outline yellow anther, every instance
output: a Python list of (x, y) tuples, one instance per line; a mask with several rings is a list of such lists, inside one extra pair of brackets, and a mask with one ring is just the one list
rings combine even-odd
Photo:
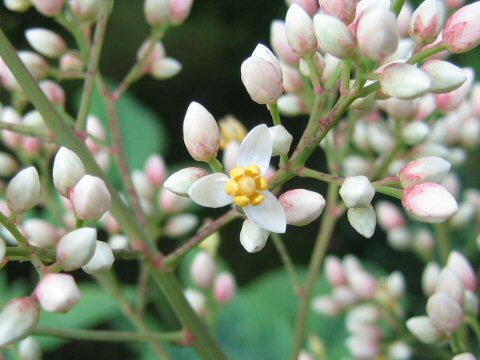
[(256, 165), (251, 165), (247, 167), (244, 172), (246, 176), (256, 177), (260, 175), (261, 173), (261, 172), (260, 168)]
[(227, 194), (232, 195), (230, 196), (234, 196), (237, 194), (238, 190), (238, 183), (234, 180), (229, 180), (226, 186), (226, 190)]
[(256, 183), (256, 186), (257, 190), (263, 191), (267, 190), (269, 186), (269, 182), (268, 181), (264, 176), (261, 176), (255, 179)]
[(232, 179), (236, 179), (244, 175), (244, 169), (241, 167), (234, 167), (230, 172), (230, 176)]
[(250, 197), (250, 201), (251, 205), (255, 206), (260, 205), (263, 201), (265, 197), (261, 194), (259, 193), (255, 193)]
[(247, 176), (243, 176), (237, 180), (238, 188), (238, 195), (244, 195), (248, 197), (255, 193), (256, 187), (256, 183), (254, 178), (252, 177)]
[(236, 196), (234, 197), (234, 201), (237, 206), (244, 207), (249, 205), (250, 203), (249, 197), (241, 195), (243, 196)]

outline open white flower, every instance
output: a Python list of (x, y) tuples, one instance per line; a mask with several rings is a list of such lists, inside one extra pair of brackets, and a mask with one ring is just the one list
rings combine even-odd
[(214, 208), (222, 207), (233, 203), (242, 208), (249, 219), (260, 227), (269, 231), (279, 233), (284, 233), (286, 229), (286, 218), (282, 207), (276, 197), (268, 190), (269, 184), (264, 175), (268, 168), (272, 154), (272, 142), (267, 125), (262, 124), (256, 127), (249, 132), (241, 144), (237, 161), (237, 167), (230, 171), (230, 177), (222, 173), (216, 173), (208, 175), (196, 181), (189, 189), (189, 195), (191, 199), (202, 206)]

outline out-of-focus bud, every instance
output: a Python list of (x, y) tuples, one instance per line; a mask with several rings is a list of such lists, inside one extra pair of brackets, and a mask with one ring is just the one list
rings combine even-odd
[(167, 169), (165, 163), (163, 159), (160, 155), (156, 154), (151, 154), (147, 159), (145, 163), (144, 170), (150, 181), (154, 186), (159, 187), (164, 183), (167, 173)]
[(226, 173), (228, 173), (234, 168), (237, 166), (237, 160), (240, 148), (240, 144), (235, 141), (231, 141), (224, 150), (222, 156), (222, 163), (224, 167)]
[(158, 196), (158, 202), (159, 208), (168, 213), (173, 213), (182, 211), (186, 209), (191, 203), (191, 199), (180, 196), (171, 191), (166, 188), (162, 188)]
[(101, 241), (97, 240), (95, 250), (93, 256), (87, 264), (81, 267), (85, 272), (89, 274), (96, 274), (106, 272), (111, 268), (115, 259), (113, 254), (112, 249), (108, 243)]
[(431, 83), (429, 76), (415, 66), (403, 63), (395, 63), (386, 66), (382, 72), (380, 79), (381, 89), (386, 95), (402, 99), (414, 99), (424, 94), (429, 90)]
[(190, 13), (193, 2), (193, 0), (170, 0), (171, 6), (171, 20), (172, 24), (177, 25), (179, 25), (183, 23), (189, 15)]
[(385, 100), (378, 100), (377, 102), (381, 108), (387, 112), (388, 114), (397, 119), (403, 119), (408, 120), (413, 118), (416, 116), (419, 109), (419, 104), (418, 99), (408, 100), (401, 99), (395, 98), (389, 98)]
[(19, 165), (14, 157), (8, 153), (4, 152), (0, 152), (0, 176), (3, 177), (9, 177), (13, 175), (18, 170), (19, 166)]
[(322, 195), (315, 192), (303, 189), (294, 189), (286, 192), (279, 197), (279, 201), (283, 208), (287, 220), (287, 224), (297, 226), (303, 226), (312, 222), (318, 218), (322, 212), (325, 205), (325, 200)]
[(35, 79), (41, 79), (45, 77), (47, 73), (49, 66), (48, 62), (44, 58), (37, 54), (33, 52), (29, 51), (19, 51), (18, 54), (19, 57), (25, 65)]
[(193, 281), (199, 288), (207, 289), (211, 287), (217, 272), (217, 268), (215, 262), (213, 258), (208, 252), (204, 251), (199, 251), (195, 256), (192, 262), (190, 269), (190, 274)]
[(445, 293), (436, 293), (429, 298), (426, 305), (427, 313), (435, 328), (442, 332), (449, 333), (455, 332), (463, 322), (463, 312), (461, 306), (452, 297)]
[(480, 136), (480, 121), (476, 118), (469, 118), (468, 120), (464, 121), (462, 126), (460, 130), (460, 142), (462, 146), (469, 150), (473, 149), (478, 145)]
[(137, 193), (141, 198), (146, 199), (152, 199), (154, 194), (154, 190), (153, 186), (148, 177), (143, 171), (139, 170), (134, 170), (131, 176), (133, 185)]
[(366, 207), (354, 208), (348, 209), (347, 214), (348, 221), (355, 230), (364, 237), (369, 238), (373, 235), (376, 225), (376, 216), (373, 207), (370, 205)]
[(44, 80), (39, 83), (39, 86), (47, 98), (54, 104), (59, 106), (63, 108), (65, 104), (65, 93), (61, 86), (57, 83), (53, 81), (49, 80)]
[(314, 16), (313, 15), (318, 12), (319, 6), (318, 0), (285, 0), (288, 5), (296, 4), (303, 8), (310, 16)]
[(392, 204), (391, 202), (382, 200), (383, 201), (377, 201), (375, 205), (378, 221), (383, 230), (392, 230), (396, 228), (400, 228), (405, 226), (406, 222), (405, 218), (403, 214), (398, 207)]
[(430, 127), (425, 123), (420, 121), (416, 121), (408, 124), (403, 128), (402, 133), (402, 138), (406, 144), (412, 146), (417, 145), (423, 142), (427, 138), (430, 133)]
[(422, 284), (422, 289), (425, 295), (432, 295), (435, 291), (440, 273), (441, 270), (439, 265), (433, 262), (429, 262), (426, 266), (422, 274), (421, 282)]
[(109, 237), (108, 242), (112, 251), (124, 251), (129, 249), (129, 242), (128, 238), (124, 235), (116, 234), (118, 235), (113, 235)]
[(197, 315), (201, 316), (205, 315), (205, 314), (207, 310), (207, 300), (204, 295), (204, 294), (198, 291), (193, 289), (188, 288), (184, 290), (184, 295), (190, 305), (194, 311)]
[(236, 292), (236, 283), (235, 279), (231, 273), (227, 272), (222, 272), (216, 276), (214, 283), (214, 293), (215, 299), (218, 304), (226, 304), (232, 300)]
[(367, 11), (361, 16), (357, 26), (356, 37), (360, 52), (367, 57), (380, 61), (392, 54), (396, 51), (399, 43), (399, 36), (396, 17), (392, 12), (381, 8), (374, 8), (374, 9)]
[(183, 132), (184, 142), (189, 153), (195, 160), (207, 162), (216, 157), (220, 146), (220, 130), (212, 114), (203, 106), (196, 102), (192, 102), (189, 106), (186, 113), (183, 124)]
[(345, 157), (342, 166), (342, 172), (345, 177), (349, 177), (356, 176), (367, 173), (371, 170), (371, 163), (365, 158), (361, 156), (355, 155), (350, 155)]
[(11, 11), (18, 12), (24, 12), (28, 10), (31, 6), (32, 5), (30, 0), (4, 0), (3, 2), (6, 8)]
[(339, 191), (340, 197), (341, 195), (343, 201), (348, 208), (358, 208), (365, 207), (369, 206), (375, 194), (375, 188), (371, 184), (369, 180), (366, 176), (353, 176), (345, 179)]
[(78, 269), (88, 263), (94, 254), (97, 243), (97, 233), (95, 228), (81, 228), (80, 229), (74, 230), (62, 237), (58, 243), (56, 248), (57, 258), (57, 263), (66, 271), (72, 271)]
[(406, 285), (405, 278), (401, 272), (397, 271), (395, 271), (388, 276), (385, 282), (385, 284), (386, 288), (391, 296), (396, 299), (400, 299), (405, 293)]
[(275, 125), (277, 126), (270, 127), (269, 130), (272, 141), (272, 156), (276, 156), (281, 155), (288, 154), (291, 144), (293, 140), (293, 136), (281, 125)]
[(414, 39), (417, 44), (423, 44), (421, 45), (429, 44), (436, 40), (437, 37), (441, 30), (443, 23), (443, 13), (439, 3), (435, 0), (424, 0), (414, 12), (410, 20), (409, 34)]
[(15, 213), (20, 214), (25, 212), (36, 206), (40, 198), (40, 184), (38, 172), (35, 167), (29, 167), (17, 173), (17, 174), (10, 182), (7, 188), (7, 204), (10, 210)]
[(390, 246), (394, 249), (400, 251), (404, 251), (410, 249), (411, 245), (411, 236), (409, 231), (407, 227), (401, 227), (395, 228), (387, 231), (387, 241)]
[(359, 335), (352, 335), (346, 339), (346, 346), (349, 350), (353, 357), (357, 359), (372, 359), (377, 358), (381, 349), (377, 340)]
[(61, 71), (64, 72), (81, 72), (83, 68), (83, 62), (81, 56), (75, 52), (66, 52), (66, 53), (62, 55), (59, 61), (59, 66)]
[[(247, 134), (247, 130), (243, 124), (235, 116), (231, 115), (227, 115), (219, 120), (219, 124), (221, 135), (221, 146), (223, 150), (232, 142), (241, 143)], [(297, 70), (292, 68), (294, 72)]]
[(333, 288), (332, 295), (335, 301), (336, 301), (344, 308), (348, 308), (354, 305), (355, 305), (358, 300), (357, 296), (350, 287), (346, 286), (337, 286)]
[(271, 104), (276, 102), (283, 92), (283, 82), (281, 68), (278, 60), (272, 52), (262, 44), (258, 44), (251, 56), (244, 61), (241, 66), (241, 78), (244, 85), (252, 100), (260, 104)]
[(85, 166), (79, 157), (72, 151), (62, 146), (58, 151), (54, 159), (53, 170), (53, 180), (55, 187), (60, 194), (67, 198), (68, 198), (71, 190), (85, 174)]
[(312, 20), (305, 10), (296, 4), (292, 4), (287, 11), (285, 23), (287, 32), (287, 37), (289, 44), (293, 51), (301, 56), (307, 56), (315, 52), (317, 47), (317, 41), (315, 35), (314, 28)]
[(320, 0), (319, 2), (322, 9), (326, 14), (336, 17), (342, 21), (346, 24), (350, 23), (354, 20), (357, 2), (357, 0)]
[(294, 94), (285, 94), (279, 98), (277, 103), (279, 110), (282, 115), (289, 116), (297, 116), (305, 113), (305, 106), (302, 99), (298, 95)]
[(477, 288), (477, 278), (474, 270), (471, 265), (465, 257), (460, 253), (456, 251), (452, 251), (449, 255), (447, 262), (447, 267), (453, 270), (462, 281), (465, 287), (471, 291), (475, 292)]
[(336, 257), (329, 254), (325, 259), (324, 269), (326, 278), (333, 287), (343, 286), (348, 284), (347, 274), (343, 265), (341, 261)]
[[(422, 65), (422, 70), (430, 77), (431, 83), (429, 91), (433, 93), (441, 93), (450, 92), (456, 89), (466, 81), (467, 77), (464, 71), (460, 68), (446, 61), (432, 59), (434, 60), (429, 60)], [(435, 4), (436, 0), (432, 0)]]
[(417, 316), (411, 318), (407, 320), (406, 325), (410, 332), (418, 339), (422, 342), (428, 344), (434, 344), (442, 339), (442, 335), (440, 331), (436, 329), (433, 324), (429, 317), (425, 316)]
[(395, 146), (395, 141), (393, 137), (392, 133), (386, 123), (382, 121), (374, 121), (376, 122), (369, 123), (367, 129), (367, 138), (370, 146), (377, 154), (381, 154), (392, 151)]
[(456, 201), (450, 193), (445, 188), (438, 184), (432, 183), (421, 183), (409, 187), (404, 190), (402, 202), (403, 206), (418, 220), (429, 223), (440, 223), (445, 221), (455, 214), (458, 210), (458, 206)]
[(188, 192), (191, 185), (197, 180), (207, 175), (208, 171), (202, 168), (194, 167), (189, 167), (180, 170), (169, 176), (165, 182), (164, 187), (170, 191), (180, 196), (188, 196)]
[(72, 10), (75, 15), (83, 20), (88, 21), (92, 21), (92, 22), (96, 21), (100, 12), (101, 8), (101, 2), (94, 0), (70, 0), (70, 6)]
[(410, 20), (413, 12), (412, 6), (409, 2), (405, 2), (397, 18), (397, 22), (400, 38), (404, 38), (408, 36)]
[(289, 64), (295, 65), (299, 63), (299, 58), (297, 54), (295, 54), (288, 43), (286, 26), (284, 22), (279, 20), (274, 20), (271, 25), (270, 32), (270, 42), (274, 51), (281, 60)]
[(22, 360), (42, 360), (42, 350), (40, 345), (33, 337), (29, 336), (23, 340), (18, 343), (18, 352)]
[(165, 234), (171, 237), (180, 237), (186, 235), (190, 233), (198, 226), (199, 220), (197, 216), (193, 214), (179, 214), (169, 218), (165, 225)]
[(248, 253), (254, 253), (259, 251), (263, 249), (269, 236), (270, 232), (258, 226), (249, 220), (244, 220), (240, 234), (240, 240), (241, 244), (245, 249)]
[(412, 354), (412, 350), (410, 346), (406, 342), (399, 340), (397, 340), (390, 344), (388, 348), (388, 359), (391, 360), (408, 360), (411, 358)]
[(354, 37), (346, 25), (340, 20), (333, 16), (322, 14), (318, 14), (313, 18), (315, 31), (319, 48), (323, 51), (341, 59), (350, 57), (354, 54), (356, 46)]
[(465, 292), (465, 298), (464, 307), (463, 307), (465, 315), (470, 316), (478, 316), (479, 310), (479, 299), (475, 293), (467, 289)]
[(334, 299), (328, 296), (318, 296), (313, 298), (311, 306), (312, 310), (322, 315), (329, 316), (334, 316), (339, 314), (342, 310), (340, 304)]
[(80, 291), (73, 277), (69, 274), (53, 273), (49, 273), (42, 278), (35, 290), (35, 295), (44, 311), (53, 312), (66, 313), (80, 300)]
[(171, 0), (145, 0), (144, 5), (144, 13), (147, 21), (150, 25), (155, 26), (159, 26), (164, 25), (170, 22), (172, 14), (171, 4)]
[(447, 161), (439, 157), (425, 157), (409, 162), (406, 167), (402, 169), (399, 175), (401, 183), (404, 188), (417, 184), (428, 182), (440, 183), (444, 179), (450, 170), (451, 164)]
[(22, 227), (24, 236), (25, 236), (29, 244), (39, 248), (53, 248), (56, 246), (58, 239), (58, 233), (56, 228), (51, 224), (44, 220), (40, 219), (33, 218), (31, 219), (25, 220)]
[(446, 24), (443, 33), (443, 42), (451, 53), (464, 53), (476, 47), (480, 42), (480, 3), (478, 1), (461, 8), (451, 15)]
[(349, 284), (353, 291), (357, 294), (359, 298), (364, 299), (374, 299), (377, 289), (377, 283), (374, 277), (369, 274), (360, 268), (355, 271), (347, 271), (347, 275)]
[[(5, 106), (0, 112), (0, 117), (1, 121), (8, 123), (16, 124), (20, 124), (22, 121), (20, 114), (11, 106)], [(14, 132), (5, 130), (1, 132), (1, 137), (5, 145), (10, 148), (15, 149), (21, 144), (21, 136)]]
[(43, 15), (48, 17), (52, 17), (60, 14), (62, 11), (64, 4), (64, 0), (31, 0), (32, 5), (36, 8), (37, 11)]
[(89, 175), (84, 175), (78, 182), (70, 192), (70, 199), (76, 215), (83, 220), (98, 220), (110, 209), (111, 203), (111, 197), (103, 179)]
[(177, 75), (182, 70), (182, 66), (180, 62), (173, 58), (169, 57), (165, 57), (161, 59), (152, 63), (150, 70), (151, 75), (156, 79), (160, 80), (164, 80), (169, 79)]
[(451, 359), (454, 360), (476, 360), (475, 356), (473, 354), (469, 353), (464, 353), (456, 355)]
[(473, 83), (475, 74), (473, 69), (469, 68), (462, 68), (467, 78), (465, 82), (461, 86), (454, 90), (448, 93), (438, 94), (435, 96), (437, 107), (441, 110), (446, 113), (451, 111), (459, 107), (468, 96)]
[(104, 128), (100, 120), (96, 116), (90, 115), (87, 119), (87, 123), (86, 130), (89, 136), (85, 140), (86, 145), (92, 153), (96, 154), (101, 150), (100, 146), (97, 144), (97, 140), (102, 141), (102, 142), (106, 141), (106, 133)]
[(442, 269), (439, 275), (435, 289), (435, 293), (445, 293), (449, 295), (453, 299), (459, 303), (462, 307), (464, 303), (464, 296), (465, 288), (461, 279), (452, 269), (447, 267)]
[(38, 301), (32, 297), (25, 297), (12, 300), (3, 308), (0, 314), (0, 346), (3, 347), (26, 337), (31, 332), (38, 322), (40, 315), (40, 307)]
[(65, 42), (62, 37), (50, 30), (41, 28), (30, 28), (25, 33), (26, 38), (30, 45), (34, 49), (41, 54), (47, 57), (54, 58), (58, 58), (66, 51), (67, 47)]

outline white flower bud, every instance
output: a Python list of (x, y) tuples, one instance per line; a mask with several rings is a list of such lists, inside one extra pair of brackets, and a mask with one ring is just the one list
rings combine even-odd
[(288, 154), (291, 144), (293, 140), (293, 136), (281, 125), (277, 125), (269, 128), (270, 135), (272, 139), (272, 156), (276, 156), (281, 155)]
[[(431, 84), (429, 92), (436, 93), (443, 93), (450, 92), (456, 89), (466, 81), (467, 77), (464, 71), (460, 68), (446, 61), (432, 59), (427, 61), (422, 65), (422, 69), (430, 78)], [(433, 0), (431, 1), (435, 2), (437, 1)]]
[(168, 172), (167, 168), (163, 159), (160, 155), (156, 154), (151, 154), (148, 158), (145, 163), (144, 170), (148, 177), (151, 183), (156, 187), (160, 187), (164, 182)]
[(86, 273), (91, 274), (97, 274), (109, 271), (115, 259), (113, 254), (112, 249), (108, 243), (101, 241), (97, 240), (95, 250), (93, 256), (86, 265), (82, 266), (82, 268)]
[(464, 296), (465, 288), (459, 276), (450, 268), (447, 267), (442, 269), (439, 275), (435, 289), (435, 293), (444, 293), (448, 294), (451, 298), (459, 303), (462, 307), (464, 303)]
[(74, 14), (84, 20), (89, 21), (97, 21), (101, 8), (101, 3), (96, 0), (70, 0), (70, 6)]
[(41, 248), (53, 248), (56, 246), (58, 239), (58, 234), (57, 230), (53, 225), (46, 221), (41, 219), (32, 218), (25, 220), (22, 227), (24, 236), (26, 237), (29, 244)]
[(354, 229), (364, 237), (369, 238), (373, 235), (376, 225), (376, 216), (373, 208), (370, 204), (368, 207), (362, 208), (352, 208), (348, 209), (347, 213), (347, 217), (349, 222)]
[(409, 162), (407, 166), (402, 169), (399, 175), (401, 184), (405, 188), (417, 184), (429, 182), (438, 183), (444, 179), (450, 170), (451, 164), (447, 161), (439, 157), (424, 157), (413, 161)]
[(172, 13), (171, 6), (171, 0), (145, 0), (144, 7), (144, 13), (147, 21), (150, 25), (155, 26), (164, 25), (170, 22)]
[(364, 299), (374, 299), (377, 289), (377, 283), (374, 277), (369, 274), (361, 269), (356, 269), (351, 271), (347, 271), (347, 274), (349, 285), (359, 298)]
[(474, 292), (476, 291), (478, 282), (477, 281), (477, 277), (475, 272), (471, 265), (468, 261), (464, 256), (464, 255), (456, 251), (452, 251), (449, 255), (447, 262), (447, 267), (453, 270), (456, 274), (462, 281), (465, 287), (470, 290)]
[(349, 24), (354, 20), (357, 2), (357, 0), (319, 0), (322, 10), (329, 15), (334, 16), (339, 19), (343, 21), (344, 23)]
[(435, 328), (432, 322), (429, 317), (425, 316), (417, 316), (411, 318), (407, 320), (406, 325), (410, 332), (418, 339), (422, 342), (426, 344), (433, 344), (441, 340), (442, 336), (441, 332)]
[(282, 61), (292, 65), (297, 65), (299, 61), (298, 55), (294, 53), (290, 46), (288, 42), (287, 35), (286, 26), (284, 22), (280, 20), (274, 20), (271, 25), (270, 30), (270, 42), (274, 51)]
[(192, 184), (197, 180), (207, 175), (208, 171), (202, 168), (194, 167), (189, 167), (180, 170), (169, 176), (164, 183), (164, 187), (170, 191), (180, 196), (188, 196), (188, 192)]
[(259, 251), (263, 249), (269, 236), (270, 232), (260, 227), (254, 223), (249, 220), (244, 220), (240, 234), (240, 241), (245, 250), (250, 253), (254, 253)]
[(152, 63), (150, 70), (152, 76), (156, 79), (160, 80), (164, 80), (169, 79), (177, 75), (182, 69), (182, 64), (177, 60), (173, 58), (169, 57), (165, 57)]
[(410, 20), (409, 33), (416, 43), (422, 45), (429, 44), (435, 41), (441, 30), (443, 25), (443, 12), (440, 3), (435, 0), (424, 0), (413, 13)]
[(435, 95), (436, 103), (437, 107), (442, 111), (446, 113), (451, 111), (457, 108), (462, 104), (469, 94), (474, 81), (475, 74), (473, 69), (469, 68), (462, 68), (462, 69), (467, 77), (467, 80), (459, 87), (451, 92), (439, 94)]
[(5, 152), (0, 152), (0, 176), (3, 177), (9, 177), (16, 173), (18, 171), (19, 165), (15, 158), (11, 155)]
[(467, 289), (465, 292), (464, 313), (468, 316), (478, 316), (479, 310), (479, 299), (475, 293)]
[(59, 61), (59, 67), (62, 72), (70, 72), (77, 73), (82, 71), (83, 67), (83, 61), (81, 57), (76, 52), (70, 51), (72, 52), (67, 52), (62, 55)]
[(278, 107), (281, 114), (287, 116), (297, 116), (305, 112), (305, 108), (302, 98), (295, 94), (285, 94), (280, 97), (277, 102)]
[(352, 335), (346, 339), (346, 346), (355, 359), (373, 359), (378, 357), (380, 351), (379, 342), (373, 339), (359, 335)]
[(373, 325), (379, 322), (380, 316), (379, 308), (375, 305), (370, 303), (365, 303), (356, 306), (349, 311), (347, 315), (347, 327), (352, 330), (360, 325)]
[(89, 175), (84, 175), (78, 182), (70, 192), (70, 199), (76, 215), (83, 220), (98, 220), (110, 209), (111, 203), (111, 196), (103, 180), (97, 177)]
[(199, 251), (195, 256), (192, 262), (190, 269), (190, 274), (194, 284), (201, 288), (206, 289), (211, 287), (213, 283), (217, 270), (215, 262), (213, 258), (210, 254), (205, 251)]
[(39, 82), (39, 86), (42, 91), (49, 100), (54, 104), (64, 108), (65, 102), (65, 93), (62, 87), (56, 82), (49, 80), (43, 80)]
[(138, 196), (142, 198), (151, 200), (153, 198), (155, 189), (154, 188), (147, 175), (143, 171), (139, 170), (134, 170), (131, 176), (133, 185)]
[(402, 63), (395, 63), (386, 66), (382, 72), (380, 79), (381, 89), (386, 95), (402, 99), (414, 99), (426, 93), (430, 89), (431, 83), (429, 76), (424, 72), (413, 65)]
[(48, 17), (52, 17), (60, 14), (62, 11), (64, 4), (64, 0), (31, 0), (32, 3), (36, 10), (43, 15)]
[(337, 58), (349, 58), (354, 54), (356, 45), (354, 37), (347, 26), (340, 20), (332, 16), (322, 14), (318, 14), (313, 18), (314, 26), (319, 48), (323, 51), (332, 55)]
[(343, 308), (348, 308), (356, 304), (358, 300), (357, 296), (351, 288), (347, 286), (335, 286), (333, 289), (332, 293), (333, 299), (339, 303)]
[(451, 359), (454, 360), (475, 360), (477, 359), (473, 354), (469, 353), (464, 353), (456, 355)]
[(445, 293), (437, 293), (428, 298), (426, 309), (427, 309), (427, 313), (432, 323), (439, 331), (447, 333), (455, 332), (463, 322), (463, 312), (461, 306), (451, 297)]
[(207, 308), (207, 301), (204, 294), (198, 291), (193, 289), (188, 288), (184, 290), (184, 295), (186, 299), (192, 308), (195, 313), (200, 316), (201, 316), (205, 315)]
[(236, 290), (236, 283), (235, 279), (232, 274), (227, 272), (223, 272), (218, 275), (215, 279), (214, 284), (214, 293), (215, 299), (218, 304), (225, 304), (231, 301), (235, 294)]
[(161, 190), (158, 195), (158, 202), (159, 208), (166, 212), (171, 213), (180, 212), (186, 210), (190, 206), (191, 202), (190, 198), (183, 197), (176, 194), (164, 187)]
[(72, 151), (62, 146), (58, 151), (54, 159), (53, 168), (53, 180), (55, 187), (60, 194), (67, 198), (68, 198), (71, 190), (86, 173), (84, 164), (78, 156)]
[(341, 261), (336, 257), (332, 255), (328, 255), (325, 259), (324, 266), (325, 275), (330, 284), (334, 287), (342, 286), (348, 284), (347, 275), (346, 271)]
[(369, 206), (375, 194), (375, 188), (371, 184), (369, 180), (366, 176), (355, 176), (346, 178), (341, 187), (339, 193), (343, 201), (348, 208), (354, 208), (365, 207)]
[(437, 263), (431, 262), (426, 265), (423, 271), (421, 281), (422, 285), (422, 289), (425, 295), (432, 295), (435, 291), (436, 285), (441, 271), (440, 267)]
[(401, 228), (406, 225), (406, 221), (404, 216), (401, 210), (390, 202), (388, 201), (383, 200), (376, 202), (375, 207), (379, 224), (384, 231), (391, 230), (397, 228)]
[(26, 337), (34, 328), (37, 324), (40, 316), (40, 307), (38, 301), (32, 297), (25, 297), (23, 298), (14, 299), (4, 306), (0, 314), (0, 346), (3, 347)]
[(39, 28), (31, 28), (26, 31), (25, 34), (27, 40), (34, 50), (47, 57), (54, 58), (58, 58), (66, 51), (67, 47), (65, 42), (61, 36), (51, 30)]
[(22, 360), (42, 360), (42, 350), (40, 345), (33, 337), (29, 336), (23, 340), (18, 343), (18, 352)]
[(165, 232), (168, 236), (175, 237), (180, 237), (185, 235), (191, 232), (198, 226), (199, 220), (197, 216), (192, 214), (181, 214), (170, 217), (166, 223), (164, 228)]
[(391, 360), (408, 360), (411, 358), (412, 354), (412, 348), (406, 342), (399, 340), (397, 340), (390, 344), (388, 348), (388, 359)]
[(129, 242), (128, 238), (124, 235), (116, 234), (118, 235), (113, 235), (109, 237), (108, 242), (110, 246), (110, 248), (114, 251), (124, 251), (129, 249)]
[(75, 270), (87, 264), (94, 255), (97, 242), (97, 233), (95, 228), (81, 228), (80, 229), (74, 230), (62, 237), (58, 243), (56, 248), (57, 252), (57, 262), (63, 270), (68, 271)]
[(314, 28), (312, 20), (305, 10), (296, 4), (292, 4), (287, 11), (285, 23), (286, 25), (288, 42), (294, 52), (302, 56), (307, 56), (315, 52), (317, 47), (317, 41), (315, 35)]
[(407, 100), (396, 98), (389, 98), (385, 100), (378, 100), (377, 102), (382, 109), (386, 112), (393, 117), (397, 119), (402, 119), (409, 120), (415, 117), (419, 110), (419, 99)]
[(31, 6), (31, 1), (29, 0), (4, 0), (3, 2), (5, 7), (9, 10), (11, 11), (18, 12), (24, 12), (28, 10)]
[(183, 132), (184, 142), (189, 153), (195, 160), (207, 162), (211, 159), (216, 157), (220, 146), (220, 131), (217, 123), (211, 113), (201, 105), (193, 101), (189, 106), (186, 113), (183, 124)]
[(412, 146), (417, 145), (423, 142), (427, 138), (430, 133), (430, 129), (428, 125), (423, 122), (419, 121), (415, 121), (407, 124), (402, 130), (402, 138), (406, 144)]
[(40, 199), (40, 184), (38, 172), (35, 167), (31, 166), (19, 172), (10, 182), (7, 188), (7, 202), (9, 209), (13, 212), (20, 214), (25, 212), (36, 206)]
[(35, 295), (44, 310), (50, 312), (67, 313), (80, 299), (80, 291), (73, 277), (69, 274), (55, 273), (49, 273), (42, 278), (35, 290)]
[(410, 249), (411, 245), (411, 236), (409, 231), (407, 227), (399, 227), (386, 231), (387, 235), (387, 241), (390, 246), (394, 249), (400, 251), (404, 251)]
[(322, 315), (329, 316), (334, 316), (339, 314), (342, 310), (341, 305), (332, 298), (328, 296), (318, 296), (313, 298), (311, 304), (312, 310)]
[(286, 192), (279, 197), (279, 201), (283, 208), (288, 224), (296, 226), (303, 226), (312, 222), (318, 218), (322, 212), (325, 205), (325, 200), (322, 195), (315, 192), (303, 189), (294, 189)]

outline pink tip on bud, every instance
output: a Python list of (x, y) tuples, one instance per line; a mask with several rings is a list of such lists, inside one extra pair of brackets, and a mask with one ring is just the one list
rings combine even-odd
[(270, 32), (270, 42), (273, 49), (281, 61), (285, 62), (291, 65), (296, 65), (299, 61), (299, 56), (295, 53), (293, 51), (288, 42), (286, 26), (284, 22), (280, 20), (274, 20), (271, 25)]
[(357, 0), (319, 0), (322, 10), (327, 14), (335, 17), (347, 24), (351, 23), (355, 17), (356, 8), (357, 4)]
[(435, 328), (442, 332), (451, 334), (457, 330), (463, 322), (463, 312), (461, 306), (452, 297), (445, 293), (436, 293), (429, 298), (427, 302), (427, 314)]
[(40, 197), (40, 182), (37, 170), (33, 167), (29, 167), (19, 172), (13, 179), (12, 179), (7, 187), (7, 204), (10, 210), (18, 214), (21, 214), (31, 209), (38, 204)]
[(23, 297), (11, 301), (4, 306), (0, 314), (0, 347), (4, 347), (28, 336), (38, 323), (40, 315), (40, 307), (36, 298), (32, 297)]
[(32, 5), (34, 6), (37, 11), (43, 15), (48, 17), (52, 17), (58, 15), (62, 12), (64, 4), (64, 0), (31, 0)]
[(65, 93), (62, 87), (57, 83), (53, 81), (49, 80), (44, 80), (39, 83), (39, 85), (41, 89), (45, 95), (52, 103), (61, 107), (62, 108), (64, 108), (65, 102)]
[(382, 229), (386, 231), (404, 227), (406, 224), (405, 216), (401, 210), (390, 202), (382, 200), (375, 203), (376, 212), (379, 224)]
[(194, 182), (208, 174), (208, 171), (202, 168), (194, 167), (189, 167), (180, 170), (176, 172), (168, 177), (164, 184), (165, 188), (178, 195), (186, 197), (191, 186)]
[(70, 192), (70, 198), (75, 212), (78, 217), (84, 220), (98, 220), (110, 209), (111, 203), (111, 197), (107, 187), (102, 179), (89, 175), (84, 175), (78, 182)]
[(440, 223), (445, 221), (455, 214), (458, 210), (458, 206), (456, 201), (450, 193), (445, 188), (438, 184), (432, 183), (422, 183), (411, 186), (404, 190), (402, 202), (403, 206), (418, 220), (429, 223)]
[(451, 53), (464, 53), (476, 47), (480, 42), (480, 2), (477, 1), (469, 5), (464, 6), (451, 15), (445, 26), (443, 34), (443, 42)]
[(285, 213), (287, 220), (287, 224), (297, 226), (304, 226), (316, 220), (322, 212), (325, 205), (325, 200), (322, 195), (315, 192), (303, 189), (295, 189), (286, 192), (279, 197), (279, 201)]
[(61, 71), (64, 72), (68, 72), (77, 73), (82, 71), (83, 67), (83, 61), (80, 55), (75, 52), (71, 51), (64, 53), (61, 57), (59, 61), (59, 66)]
[(326, 278), (333, 287), (343, 286), (348, 284), (347, 274), (343, 265), (341, 261), (336, 257), (329, 254), (325, 259), (324, 269)]
[(318, 0), (286, 0), (287, 4), (290, 5), (296, 4), (302, 8), (307, 12), (309, 16), (312, 16), (316, 14), (319, 8), (319, 5)]
[(410, 22), (409, 33), (416, 43), (424, 45), (429, 44), (436, 40), (442, 28), (443, 22), (443, 11), (440, 4), (435, 0), (424, 0), (419, 6), (412, 15)]
[(58, 243), (56, 248), (57, 262), (65, 271), (73, 271), (87, 264), (94, 255), (97, 242), (97, 231), (93, 228), (81, 228), (72, 231), (62, 237)]
[(305, 10), (293, 3), (289, 8), (287, 12), (285, 21), (288, 41), (293, 51), (301, 56), (308, 56), (315, 52), (317, 47), (317, 41), (315, 35), (314, 28), (312, 20)]
[(447, 161), (439, 157), (435, 157), (424, 157), (410, 162), (401, 170), (399, 175), (401, 184), (405, 188), (417, 184), (428, 182), (439, 183), (446, 177), (450, 170), (451, 164)]
[(170, 0), (171, 6), (171, 20), (174, 25), (179, 25), (183, 23), (189, 15), (190, 13), (193, 2), (193, 0)]
[(231, 273), (227, 272), (222, 272), (216, 276), (214, 283), (214, 293), (215, 299), (218, 304), (225, 304), (231, 301), (235, 295), (236, 291), (236, 282), (234, 277)]
[(73, 277), (69, 274), (49, 273), (42, 278), (35, 290), (35, 295), (43, 309), (49, 312), (53, 312), (66, 313), (80, 300), (80, 291)]
[(194, 283), (200, 288), (207, 289), (211, 287), (213, 283), (215, 276), (217, 272), (217, 268), (215, 262), (213, 258), (208, 252), (204, 251), (199, 251), (195, 256), (191, 264), (190, 271), (191, 277)]
[(476, 291), (478, 282), (476, 274), (474, 270), (468, 260), (464, 256), (464, 255), (456, 251), (452, 251), (449, 256), (447, 262), (447, 267), (451, 269), (459, 276), (463, 283), (466, 288), (474, 292)]
[(349, 58), (354, 54), (356, 46), (355, 39), (354, 37), (346, 25), (340, 20), (335, 17), (324, 14), (318, 14), (313, 18), (314, 26), (319, 48), (323, 51), (330, 54), (339, 59)]

